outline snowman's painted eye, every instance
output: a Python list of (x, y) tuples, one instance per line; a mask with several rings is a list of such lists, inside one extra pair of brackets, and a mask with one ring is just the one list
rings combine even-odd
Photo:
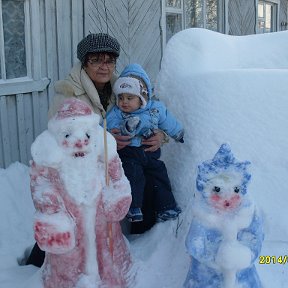
[(89, 140), (90, 139), (90, 135), (87, 133), (86, 132), (86, 136)]
[(65, 134), (65, 138), (69, 138), (70, 134)]
[(216, 193), (220, 192), (221, 188), (217, 186), (214, 186), (213, 191), (218, 192)]
[(239, 193), (240, 190), (239, 187), (234, 187), (234, 191), (235, 193)]

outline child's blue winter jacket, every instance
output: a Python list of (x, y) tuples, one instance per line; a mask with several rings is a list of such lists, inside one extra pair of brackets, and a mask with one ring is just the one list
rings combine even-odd
[(148, 138), (153, 135), (153, 131), (159, 129), (163, 131), (173, 138), (177, 141), (183, 139), (183, 134), (184, 134), (182, 126), (170, 112), (166, 108), (161, 102), (149, 100), (147, 106), (143, 109), (139, 109), (132, 113), (125, 113), (120, 110), (116, 105), (108, 112), (106, 116), (107, 120), (107, 126), (108, 130), (115, 128), (120, 129), (122, 135), (128, 135), (132, 137), (130, 146), (134, 146), (138, 147), (142, 145), (141, 142), (143, 138)]
[(148, 76), (142, 67), (138, 64), (131, 64), (126, 66), (120, 76), (123, 77), (135, 76), (142, 79), (146, 83), (148, 94), (148, 100), (145, 108), (141, 108), (131, 113), (122, 112), (116, 105), (107, 113), (106, 117), (108, 130), (115, 128), (119, 129), (121, 131), (121, 135), (127, 135), (131, 136), (131, 142), (130, 146), (134, 146), (138, 147), (142, 145), (141, 143), (142, 139), (151, 137), (157, 129), (162, 130), (177, 141), (183, 142), (184, 129), (179, 121), (170, 113), (162, 102), (151, 99), (152, 95), (152, 86)]

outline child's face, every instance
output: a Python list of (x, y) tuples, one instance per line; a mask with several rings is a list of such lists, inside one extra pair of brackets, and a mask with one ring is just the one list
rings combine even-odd
[(118, 96), (118, 106), (120, 110), (124, 112), (129, 113), (133, 112), (140, 108), (141, 104), (141, 100), (138, 96), (130, 94), (123, 93)]

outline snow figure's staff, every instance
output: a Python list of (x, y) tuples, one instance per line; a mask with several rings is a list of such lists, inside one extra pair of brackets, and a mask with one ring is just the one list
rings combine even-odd
[[(107, 121), (105, 117), (104, 119), (103, 125), (104, 135), (104, 154), (105, 170), (105, 174), (106, 186), (109, 187), (109, 182), (108, 163), (108, 156), (107, 137)], [(113, 248), (112, 229), (112, 223), (110, 223), (109, 222), (108, 227), (109, 246), (109, 247), (112, 258), (113, 260)]]

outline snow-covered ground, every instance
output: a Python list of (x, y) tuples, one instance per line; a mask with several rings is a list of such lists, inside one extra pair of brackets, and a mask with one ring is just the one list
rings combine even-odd
[[(213, 157), (222, 143), (229, 143), (236, 158), (242, 161), (249, 160), (252, 179), (248, 187), (248, 192), (263, 212), (265, 224), (265, 237), (261, 255), (278, 257), (288, 255), (288, 227), (286, 223), (286, 214), (288, 199), (286, 183), (288, 168), (288, 155), (286, 150), (288, 146), (288, 120), (287, 116), (288, 102), (288, 32), (279, 32), (270, 34), (243, 36), (230, 36), (200, 29), (189, 29), (176, 34), (169, 42), (166, 48), (156, 88), (157, 93), (170, 109), (182, 122), (186, 131), (184, 145), (171, 142), (163, 148), (163, 159), (165, 160), (176, 197), (183, 211), (178, 221), (159, 223), (144, 234), (128, 236), (138, 271), (135, 288), (159, 287), (164, 288), (178, 288), (183, 285), (190, 263), (190, 258), (186, 252), (184, 243), (191, 221), (191, 212), (193, 208), (193, 196), (196, 191), (195, 185), (197, 166), (204, 161)], [(22, 164), (14, 163), (9, 168), (0, 170), (0, 232), (0, 287), (7, 288), (27, 287), (32, 288), (41, 288), (38, 268), (30, 266), (21, 266), (26, 254), (34, 243), (32, 225), (34, 209), (30, 195), (28, 167)], [(288, 264), (256, 264), (264, 288), (287, 288)]]

